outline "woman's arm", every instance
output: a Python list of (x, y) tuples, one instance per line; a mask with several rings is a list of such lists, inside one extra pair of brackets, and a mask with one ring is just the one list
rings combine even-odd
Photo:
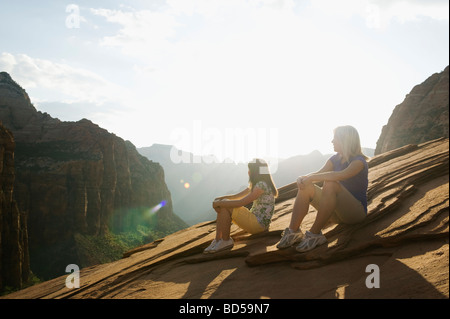
[(304, 184), (316, 182), (327, 181), (340, 181), (348, 179), (358, 174), (364, 167), (363, 161), (356, 160), (351, 162), (347, 168), (341, 171), (328, 171), (311, 174), (305, 177), (300, 180), (300, 184)]
[(307, 175), (308, 176), (312, 175), (319, 174), (327, 172), (333, 171), (334, 166), (330, 159), (328, 159), (324, 166), (318, 171)]
[(329, 172), (333, 171), (334, 166), (332, 162), (328, 159), (326, 163), (324, 165), (319, 171), (311, 173), (307, 175), (298, 177), (297, 182), (298, 185), (300, 186), (302, 183), (302, 181), (311, 176), (326, 173), (324, 172)]
[(247, 186), (247, 188), (240, 192), (236, 194), (232, 195), (226, 195), (215, 198), (214, 202), (215, 201), (217, 201), (225, 199), (231, 200), (240, 199), (244, 197), (250, 193), (250, 190)]
[(220, 207), (228, 208), (232, 208), (244, 206), (250, 203), (251, 203), (259, 197), (264, 191), (258, 187), (254, 187), (252, 191), (250, 192), (250, 189), (247, 189), (249, 192), (245, 197), (239, 199), (231, 200), (215, 200), (213, 203), (213, 208)]

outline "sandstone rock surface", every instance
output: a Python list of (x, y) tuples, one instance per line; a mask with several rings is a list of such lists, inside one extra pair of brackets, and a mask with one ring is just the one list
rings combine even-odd
[[(68, 289), (65, 285), (66, 275), (8, 295), (4, 298), (121, 298), (125, 299), (148, 298), (331, 298), (449, 298), (449, 254), (448, 241), (449, 199), (449, 139), (440, 139), (417, 145), (409, 145), (372, 158), (369, 165), (369, 212), (366, 220), (358, 225), (330, 225), (323, 231), (329, 242), (307, 253), (297, 253), (294, 248), (279, 251), (275, 246), (283, 229), (288, 225), (297, 188), (295, 182), (280, 188), (273, 221), (268, 232), (251, 236), (232, 225), (232, 236), (236, 243), (231, 251), (210, 255), (203, 255), (202, 251), (214, 239), (215, 221), (201, 223), (180, 231), (124, 254), (124, 258), (118, 261), (81, 269), (80, 288)], [(366, 270), (367, 265), (378, 265), (380, 272), (380, 288), (367, 288), (366, 283), (369, 274)], [(316, 212), (312, 207), (302, 225), (303, 230), (308, 230), (314, 219)]]

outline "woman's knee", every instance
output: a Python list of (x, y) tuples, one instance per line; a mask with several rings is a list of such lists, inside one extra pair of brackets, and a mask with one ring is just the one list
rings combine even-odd
[(332, 193), (336, 194), (340, 191), (341, 187), (340, 183), (336, 181), (324, 181), (322, 189), (323, 194), (324, 193)]
[(298, 189), (297, 196), (306, 196), (310, 198), (312, 198), (314, 195), (315, 190), (314, 188), (314, 184), (310, 184), (306, 186), (305, 186), (298, 184)]

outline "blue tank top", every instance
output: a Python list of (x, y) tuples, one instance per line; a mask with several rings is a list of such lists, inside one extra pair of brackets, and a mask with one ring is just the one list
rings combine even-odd
[(367, 199), (368, 177), (368, 166), (367, 162), (364, 157), (360, 155), (350, 158), (349, 162), (341, 163), (341, 156), (338, 154), (334, 154), (329, 160), (333, 163), (334, 171), (341, 171), (348, 167), (350, 163), (356, 160), (360, 160), (364, 164), (364, 168), (356, 175), (346, 180), (340, 181), (341, 185), (343, 185), (355, 198), (361, 202), (367, 214)]

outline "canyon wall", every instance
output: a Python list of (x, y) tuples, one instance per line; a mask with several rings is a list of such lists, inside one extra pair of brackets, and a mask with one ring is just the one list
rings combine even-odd
[[(165, 183), (163, 169), (159, 164), (150, 161), (139, 154), (133, 144), (120, 138), (86, 119), (75, 122), (64, 122), (36, 110), (26, 92), (6, 73), (2, 72), (0, 76), (0, 120), (13, 134), (16, 144), (16, 165), (15, 196), (20, 210), (28, 216), (29, 247), (31, 268), (39, 277), (48, 278), (65, 272), (65, 267), (72, 263), (85, 266), (106, 261), (90, 251), (85, 245), (80, 245), (80, 239), (93, 238), (100, 236), (106, 236), (112, 231), (119, 233), (135, 230), (138, 225), (142, 225), (159, 233), (166, 234), (183, 228), (187, 225), (173, 213), (171, 195)], [(160, 209), (152, 212), (152, 208), (158, 205)]]
[(19, 211), (16, 201), (14, 199), (14, 182), (15, 178), (14, 161), (14, 154), (15, 144), (14, 139), (10, 131), (5, 128), (0, 121), (0, 292), (7, 287), (12, 288), (21, 288), (28, 279), (30, 272), (28, 249), (28, 243), (26, 221), (26, 216)]
[(449, 137), (449, 67), (447, 66), (444, 71), (432, 75), (422, 83), (414, 87), (401, 104), (396, 106), (386, 125), (382, 128), (382, 132), (377, 142), (375, 153), (377, 155), (403, 146), (409, 144), (417, 144), (443, 137)]

